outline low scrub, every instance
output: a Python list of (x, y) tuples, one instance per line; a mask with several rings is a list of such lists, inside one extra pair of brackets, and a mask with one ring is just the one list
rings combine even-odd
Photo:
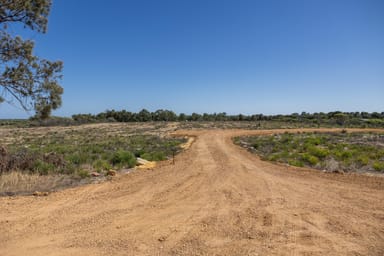
[(262, 159), (279, 162), (301, 167), (305, 166), (324, 170), (335, 171), (375, 171), (384, 172), (384, 134), (366, 133), (348, 133), (344, 131), (339, 133), (305, 133), (291, 134), (287, 133), (268, 136), (258, 136), (240, 137), (234, 138), (234, 142), (260, 155)]
[(130, 168), (134, 167), (136, 164), (136, 158), (133, 153), (129, 152), (131, 151), (120, 150), (116, 152), (115, 152), (112, 157), (111, 162), (114, 166), (118, 166), (121, 168), (125, 167)]
[(176, 138), (166, 137), (161, 134), (158, 129), (153, 130), (156, 134), (151, 134), (152, 130), (146, 127), (138, 127), (142, 129), (131, 129), (130, 126), (113, 126), (111, 125), (104, 128), (91, 127), (71, 127), (57, 130), (52, 129), (42, 132), (39, 130), (28, 130), (22, 129), (10, 131), (8, 136), (0, 138), (0, 174), (4, 174), (13, 171), (23, 172), (28, 174), (47, 175), (72, 175), (81, 178), (88, 178), (91, 172), (103, 173), (111, 169), (131, 168), (136, 165), (136, 157), (141, 157), (150, 160), (164, 160), (173, 155), (173, 153), (180, 150), (180, 145), (185, 142), (185, 138)]

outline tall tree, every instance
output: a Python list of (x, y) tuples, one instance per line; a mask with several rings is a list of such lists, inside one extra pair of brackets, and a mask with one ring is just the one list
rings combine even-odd
[(41, 59), (33, 54), (34, 42), (31, 40), (24, 40), (19, 36), (12, 35), (9, 31), (9, 27), (13, 24), (42, 33), (46, 33), (47, 29), (48, 17), (51, 6), (51, 0), (0, 0), (0, 103), (5, 102), (15, 105), (20, 105), (24, 110), (28, 111), (34, 109), (38, 118), (47, 118), (51, 113), (51, 111), (60, 107), (62, 102), (61, 97), (63, 90), (59, 83), (63, 66), (62, 61), (50, 61), (45, 59)]

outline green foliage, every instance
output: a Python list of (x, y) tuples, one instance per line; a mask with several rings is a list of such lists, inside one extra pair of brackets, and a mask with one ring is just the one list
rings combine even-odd
[(272, 154), (268, 156), (267, 159), (267, 160), (272, 161), (277, 161), (279, 158), (280, 157), (276, 154)]
[(311, 146), (307, 148), (308, 152), (312, 155), (317, 157), (318, 158), (323, 159), (329, 155), (330, 153), (328, 149), (324, 148), (322, 148), (314, 146)]
[(12, 36), (8, 28), (11, 23), (21, 23), (27, 28), (40, 32), (45, 33), (46, 31), (51, 2), (50, 0), (26, 0), (22, 1), (14, 0), (0, 2), (0, 25), (4, 26), (0, 33), (0, 89), (0, 93), (1, 97), (0, 102), (17, 103), (26, 110), (35, 109), (37, 118), (45, 119), (50, 116), (52, 110), (61, 106), (61, 97), (63, 89), (58, 82), (60, 80), (63, 64), (60, 60), (54, 62), (39, 58), (33, 54), (34, 42), (30, 40), (24, 40), (19, 36)]
[(383, 171), (384, 147), (384, 135), (380, 134), (369, 134), (349, 133), (343, 132), (341, 133), (322, 133), (282, 134), (267, 136), (238, 137), (233, 140), (236, 144), (246, 146), (251, 144), (253, 151), (260, 155), (262, 159), (286, 163), (296, 166), (307, 166), (315, 168), (323, 169), (327, 167), (327, 161), (336, 160), (341, 169), (346, 171), (354, 169)]
[(383, 161), (379, 162), (381, 161), (377, 161), (373, 163), (373, 166), (374, 170), (379, 171), (384, 171), (384, 163)]
[[(226, 115), (226, 113), (215, 113), (211, 114), (205, 113), (203, 115), (196, 113), (189, 115), (182, 113), (178, 116), (172, 110), (156, 110), (154, 113), (144, 109), (137, 113), (124, 110), (119, 111), (113, 110), (108, 110), (95, 115), (91, 114), (77, 114), (72, 116), (72, 118), (65, 118), (53, 117), (46, 120), (40, 120), (32, 119), (27, 122), (15, 122), (15, 120), (8, 120), (0, 121), (0, 126), (12, 123), (16, 126), (20, 127), (24, 126), (39, 126), (68, 125), (101, 122), (149, 122), (178, 121), (182, 123), (178, 126), (183, 129), (196, 128), (230, 128), (261, 129), (300, 128), (323, 127), (339, 127), (335, 115), (337, 112), (305, 114), (277, 115), (264, 115), (260, 114), (250, 115)], [(384, 128), (384, 112), (380, 113), (354, 112), (345, 112), (344, 115), (348, 116), (342, 127), (357, 127), (364, 128), (371, 127)], [(280, 135), (288, 142), (293, 138), (288, 134)], [(318, 140), (323, 138), (319, 137), (313, 142), (309, 140), (309, 144), (319, 145)], [(343, 129), (340, 133), (347, 135), (347, 130)]]
[(75, 165), (79, 165), (84, 164), (86, 163), (88, 158), (87, 154), (83, 153), (77, 153), (73, 154), (69, 154), (67, 158), (67, 159), (71, 164)]
[(83, 179), (86, 178), (90, 177), (90, 175), (89, 171), (85, 170), (78, 170), (76, 173), (79, 177)]
[(312, 155), (308, 153), (304, 153), (302, 156), (302, 160), (308, 163), (309, 165), (314, 166), (319, 163), (319, 159), (315, 156)]
[(134, 167), (136, 164), (136, 160), (135, 156), (131, 152), (122, 150), (120, 150), (113, 154), (113, 155), (111, 159), (111, 163), (114, 165), (117, 165), (123, 167)]
[(41, 160), (36, 160), (34, 164), (33, 172), (35, 172), (41, 175), (46, 175), (53, 171), (55, 168), (55, 166), (53, 164), (45, 162)]
[(304, 163), (302, 161), (294, 159), (289, 159), (288, 162), (289, 165), (300, 167), (304, 167)]
[(150, 153), (145, 153), (141, 155), (141, 158), (145, 159), (149, 161), (161, 161), (166, 160), (166, 156), (164, 152), (154, 152)]
[(112, 168), (111, 164), (106, 160), (100, 159), (96, 160), (93, 164), (93, 166), (96, 170), (96, 171), (100, 172), (108, 170)]
[[(326, 113), (314, 113), (312, 114), (304, 112), (300, 114), (295, 113), (288, 115), (265, 115), (261, 114), (245, 115), (241, 114), (235, 115), (228, 115), (225, 113), (193, 113), (189, 115), (182, 113), (177, 116), (173, 111), (160, 109), (153, 112), (144, 109), (136, 113), (125, 110), (118, 111), (114, 110), (108, 110), (97, 115), (87, 114), (78, 114), (72, 116), (73, 120), (78, 123), (107, 122), (136, 122), (140, 121), (144, 122), (153, 121), (180, 121), (187, 127), (198, 128), (202, 126), (199, 122), (209, 123), (210, 127), (220, 127), (227, 126), (228, 121), (236, 122), (240, 121), (245, 124), (230, 124), (231, 127), (235, 125), (239, 128), (256, 129), (297, 128), (321, 127), (384, 127), (384, 112), (380, 113), (375, 112), (371, 113), (361, 112), (342, 112), (338, 111)], [(287, 142), (291, 139), (288, 133), (284, 138)], [(310, 144), (318, 145), (321, 143), (315, 141), (313, 144), (310, 140)], [(183, 121), (193, 121), (193, 124)], [(342, 133), (348, 132), (344, 129)], [(322, 138), (313, 138), (317, 140)]]
[(370, 161), (369, 157), (365, 155), (362, 155), (357, 158), (357, 162), (362, 166), (364, 166), (368, 165)]
[[(139, 128), (122, 125), (115, 130), (109, 126), (102, 128), (89, 128), (54, 130), (45, 134), (44, 136), (36, 136), (28, 130), (15, 130), (10, 132), (15, 139), (13, 143), (8, 144), (8, 136), (0, 137), (0, 145), (7, 143), (7, 160), (9, 163), (7, 169), (2, 169), (0, 164), (0, 173), (12, 170), (18, 170), (28, 172), (35, 172), (43, 175), (60, 173), (78, 176), (78, 170), (87, 170), (88, 172), (97, 171), (101, 173), (106, 170), (127, 167), (133, 167), (136, 163), (136, 157), (143, 157), (155, 161), (165, 160), (175, 152), (180, 150), (180, 144), (186, 141), (184, 138), (177, 138), (163, 137), (151, 135), (134, 135), (138, 133), (148, 133), (148, 127)], [(162, 129), (156, 125), (156, 134), (158, 134), (157, 129)]]

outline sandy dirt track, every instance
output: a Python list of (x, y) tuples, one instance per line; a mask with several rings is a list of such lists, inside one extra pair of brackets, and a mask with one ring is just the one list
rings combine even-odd
[(207, 131), (179, 131), (178, 134), (196, 135), (196, 140), (189, 149), (177, 156), (175, 166), (165, 162), (152, 170), (138, 170), (105, 183), (84, 186), (54, 193), (46, 197), (21, 196), (0, 198), (0, 256), (25, 255), (315, 255), (384, 255), (384, 178), (361, 175), (350, 175), (332, 174), (277, 165), (261, 161), (257, 157), (232, 144), (231, 137), (235, 135), (268, 133), (272, 131), (211, 130)]

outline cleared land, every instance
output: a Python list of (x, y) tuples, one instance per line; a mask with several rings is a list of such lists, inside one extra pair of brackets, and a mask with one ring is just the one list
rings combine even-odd
[[(267, 134), (286, 131), (201, 130), (197, 131), (177, 131), (179, 135), (196, 136), (196, 140), (190, 148), (177, 156), (175, 165), (164, 163), (153, 170), (139, 170), (104, 183), (84, 186), (58, 192), (45, 197), (20, 196), (20, 197), (0, 197), (0, 255), (384, 255), (384, 178), (352, 174), (333, 174), (273, 164), (261, 161), (258, 157), (233, 144), (231, 140), (233, 136)], [(291, 132), (315, 131), (300, 129)]]

